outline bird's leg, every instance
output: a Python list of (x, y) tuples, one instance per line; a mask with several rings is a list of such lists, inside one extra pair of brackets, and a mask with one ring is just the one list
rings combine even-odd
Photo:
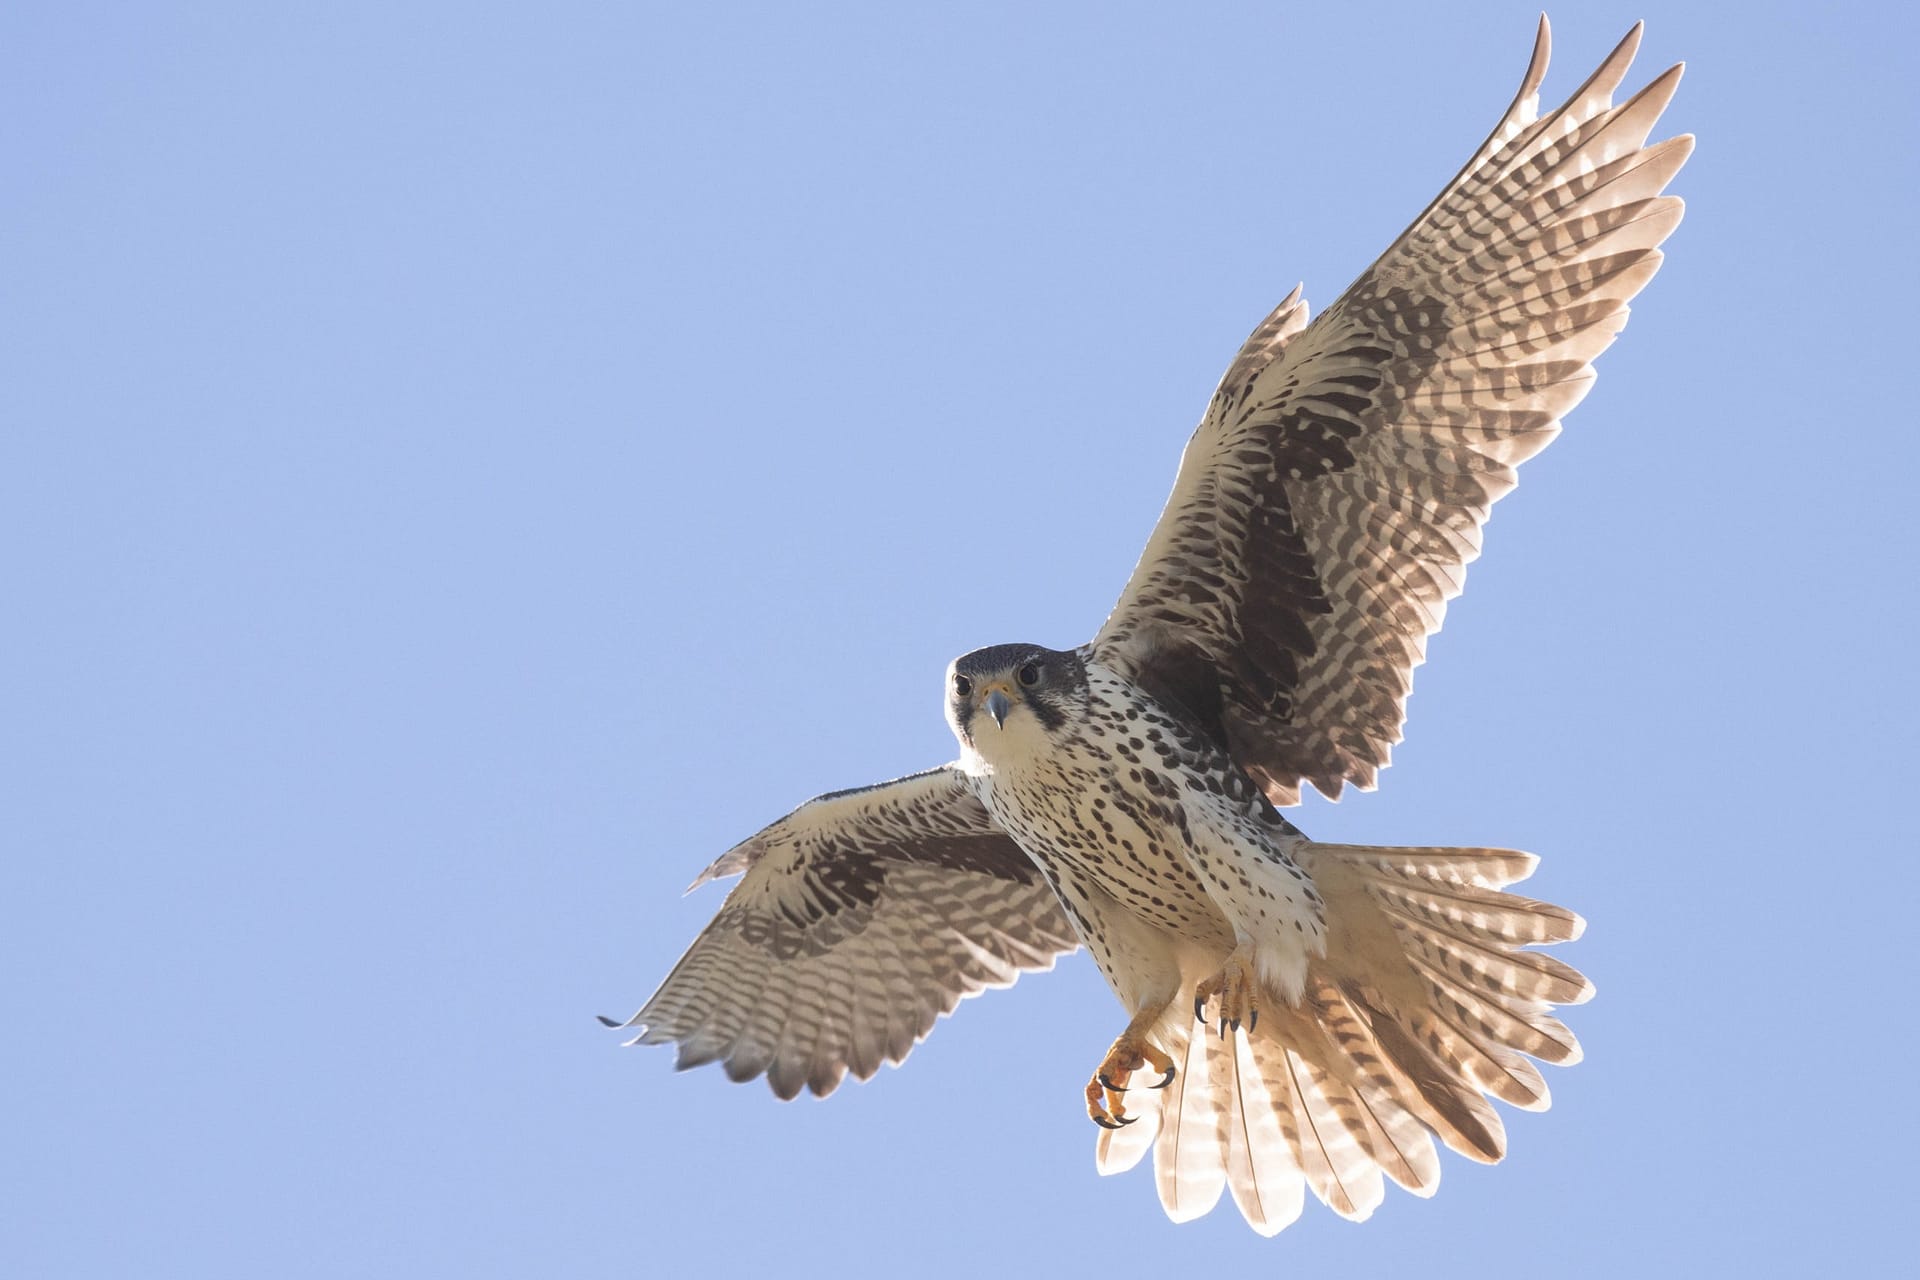
[(1217, 1017), (1220, 1037), (1225, 1038), (1230, 1029), (1238, 1031), (1244, 1021), (1250, 1035), (1257, 1023), (1258, 1013), (1256, 1002), (1258, 987), (1251, 943), (1240, 943), (1229, 957), (1219, 973), (1195, 984), (1194, 1015), (1203, 1025), (1207, 1022), (1205, 1007), (1209, 999), (1218, 999)]
[(1127, 1089), (1133, 1072), (1149, 1066), (1162, 1074), (1149, 1088), (1162, 1089), (1172, 1082), (1175, 1072), (1174, 1060), (1149, 1042), (1145, 1033), (1161, 1018), (1166, 1006), (1162, 1004), (1139, 1012), (1115, 1041), (1087, 1086), (1085, 1093), (1089, 1117), (1103, 1128), (1118, 1129), (1138, 1118), (1126, 1116), (1121, 1096)]

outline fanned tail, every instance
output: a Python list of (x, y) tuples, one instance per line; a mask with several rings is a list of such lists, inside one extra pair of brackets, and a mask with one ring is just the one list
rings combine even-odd
[(1168, 1215), (1181, 1222), (1209, 1211), (1227, 1189), (1249, 1224), (1272, 1235), (1299, 1217), (1307, 1190), (1349, 1220), (1365, 1220), (1383, 1200), (1387, 1177), (1417, 1195), (1432, 1195), (1440, 1175), (1432, 1137), (1475, 1161), (1497, 1162), (1506, 1150), (1505, 1128), (1488, 1095), (1530, 1111), (1547, 1108), (1549, 1093), (1532, 1059), (1561, 1065), (1579, 1061), (1579, 1043), (1549, 1009), (1590, 999), (1594, 988), (1573, 967), (1527, 947), (1574, 939), (1584, 926), (1576, 913), (1501, 890), (1531, 873), (1538, 860), (1515, 851), (1469, 848), (1389, 848), (1308, 843), (1291, 851), (1320, 892), (1327, 913), (1327, 953), (1310, 964), (1305, 991), (1296, 1005), (1262, 992), (1257, 1027), (1222, 1040), (1191, 1019), (1191, 984), (1154, 1035), (1180, 1068), (1165, 1092), (1129, 1095), (1138, 1124), (1101, 1135), (1096, 1159), (1103, 1174), (1130, 1168), (1152, 1149), (1159, 1193)]
[(1486, 1094), (1527, 1110), (1546, 1110), (1551, 1094), (1530, 1057), (1564, 1066), (1580, 1059), (1578, 1041), (1550, 1011), (1553, 1004), (1577, 1004), (1591, 998), (1594, 987), (1570, 965), (1525, 947), (1573, 940), (1585, 928), (1580, 916), (1563, 908), (1500, 890), (1530, 874), (1538, 859), (1511, 850), (1308, 845), (1296, 853), (1321, 892), (1329, 916), (1329, 946), (1308, 1005), (1322, 1025), (1339, 1027), (1338, 1040), (1369, 1094), (1406, 1109), (1458, 1153), (1489, 1163), (1505, 1154), (1504, 1126)]

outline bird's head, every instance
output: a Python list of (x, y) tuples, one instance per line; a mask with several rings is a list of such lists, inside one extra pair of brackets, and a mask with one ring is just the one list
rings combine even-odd
[(1085, 706), (1087, 691), (1086, 671), (1080, 659), (1071, 651), (1058, 651), (1031, 644), (1009, 644), (979, 649), (955, 659), (947, 671), (947, 720), (964, 749), (970, 748), (989, 764), (1034, 749), (1043, 749), (1045, 740)]

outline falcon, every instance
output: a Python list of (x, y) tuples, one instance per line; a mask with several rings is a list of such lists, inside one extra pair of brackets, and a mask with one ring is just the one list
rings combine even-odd
[(1114, 610), (1091, 641), (1073, 649), (1006, 643), (965, 653), (945, 673), (946, 713), (959, 758), (938, 768), (812, 800), (724, 854), (694, 882), (741, 876), (710, 924), (632, 1020), (636, 1043), (677, 1043), (680, 1068), (718, 1061), (735, 1081), (764, 1075), (783, 1100), (898, 1063), (958, 1001), (1085, 945), (1123, 1007), (1126, 1020), (1083, 1091), (1103, 1173), (1129, 1168), (1151, 1151), (1161, 1203), (1175, 1221), (1207, 1213), (1226, 1190), (1254, 1229), (1272, 1235), (1301, 1214), (1306, 1191), (1353, 1220), (1381, 1204), (1386, 1180), (1430, 1196), (1441, 1173), (1432, 1140), (1485, 1163), (1505, 1154), (1504, 1124), (1488, 1099), (1540, 1111), (1550, 1102), (1537, 1062), (1573, 1064), (1581, 1049), (1551, 1010), (1594, 994), (1583, 975), (1534, 947), (1576, 939), (1584, 922), (1570, 911), (1505, 891), (1535, 868), (1533, 855), (1492, 848), (1378, 847), (1314, 843), (1281, 814), (1309, 784), (1330, 797), (1373, 785), (1401, 733), (1412, 674), (1477, 554), (1489, 510), (1594, 381), (1592, 362), (1621, 329), (1683, 207), (1663, 190), (1691, 153), (1691, 137), (1646, 143), (1681, 76), (1676, 65), (1620, 105), (1613, 102), (1641, 38), (1638, 25), (1559, 110), (1538, 114), (1551, 39), (1544, 17), (1517, 98), (1459, 174), (1375, 263), (1313, 323), (1297, 288), (1256, 329), (1229, 366), (1184, 453), (1170, 500)]

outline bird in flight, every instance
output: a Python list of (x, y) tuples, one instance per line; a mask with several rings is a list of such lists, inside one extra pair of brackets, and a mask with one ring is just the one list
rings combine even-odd
[(1346, 783), (1369, 789), (1400, 736), (1412, 674), (1479, 549), (1488, 511), (1583, 396), (1683, 210), (1664, 190), (1691, 152), (1691, 137), (1646, 142), (1679, 82), (1679, 65), (1614, 105), (1641, 36), (1637, 25), (1562, 108), (1538, 113), (1551, 38), (1544, 17), (1517, 98), (1456, 178), (1350, 288), (1311, 324), (1298, 288), (1257, 327), (1226, 371), (1184, 453), (1170, 500), (1114, 610), (1090, 642), (1073, 649), (1006, 643), (963, 654), (945, 672), (946, 710), (959, 758), (938, 768), (813, 799), (721, 856), (694, 883), (741, 875), (716, 916), (633, 1019), (634, 1043), (678, 1043), (680, 1068), (718, 1061), (735, 1081), (766, 1075), (776, 1095), (819, 1094), (901, 1060), (959, 1000), (1085, 945), (1123, 1007), (1125, 1024), (1084, 1087), (1102, 1172), (1129, 1168), (1152, 1150), (1161, 1203), (1176, 1221), (1207, 1213), (1227, 1190), (1251, 1226), (1272, 1235), (1300, 1215), (1307, 1190), (1345, 1217), (1365, 1219), (1384, 1198), (1384, 1179), (1429, 1196), (1440, 1178), (1433, 1138), (1472, 1160), (1499, 1161), (1506, 1135), (1489, 1097), (1536, 1111), (1550, 1100), (1536, 1061), (1570, 1065), (1581, 1050), (1551, 1010), (1592, 996), (1584, 976), (1533, 946), (1575, 939), (1584, 923), (1574, 912), (1504, 891), (1534, 869), (1533, 855), (1491, 848), (1379, 847), (1314, 843), (1281, 814), (1308, 784), (1335, 798)]

